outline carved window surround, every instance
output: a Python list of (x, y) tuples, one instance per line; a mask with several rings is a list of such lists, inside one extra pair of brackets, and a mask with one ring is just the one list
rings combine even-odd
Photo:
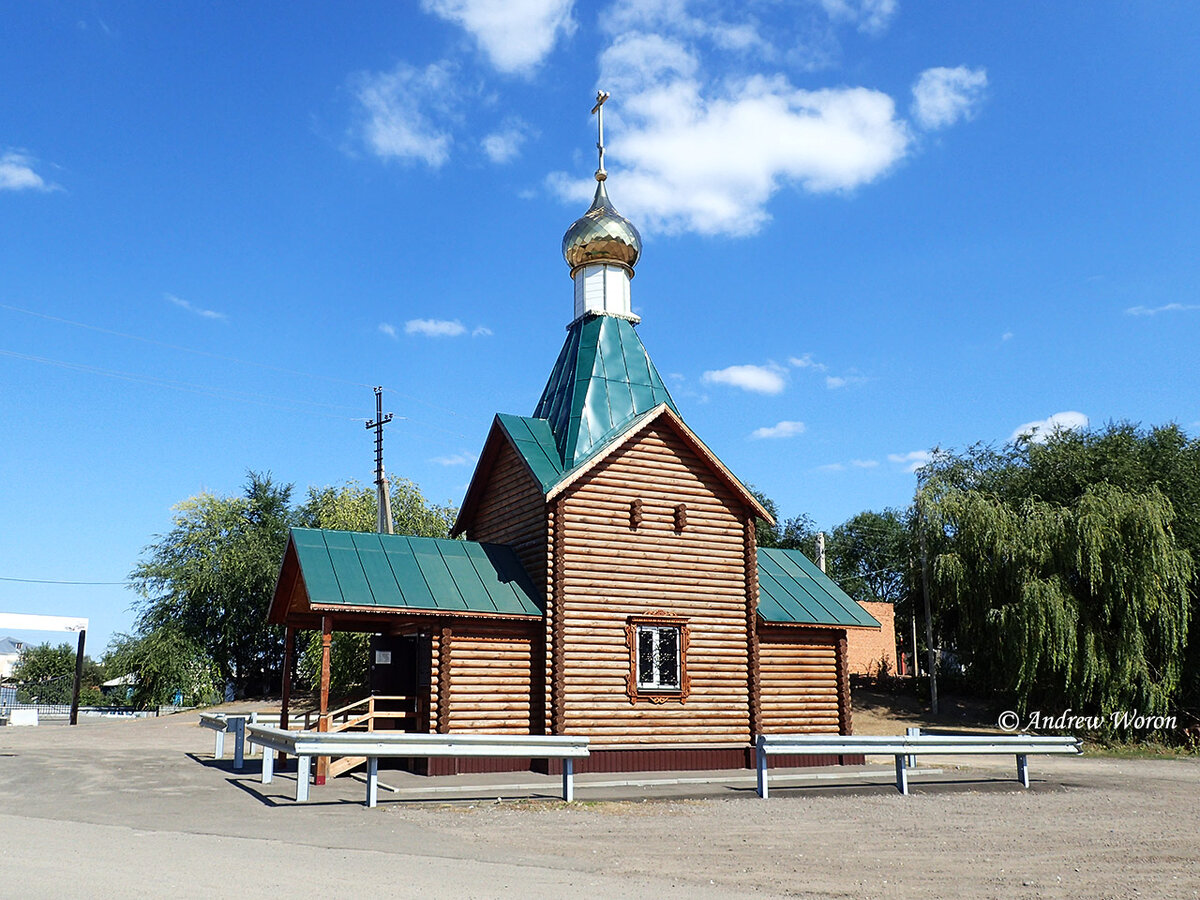
[[(630, 668), (627, 678), (627, 692), (632, 705), (645, 700), (655, 704), (673, 702), (686, 703), (690, 690), (690, 680), (687, 670), (687, 653), (690, 639), (688, 619), (657, 611), (648, 615), (637, 615), (628, 617), (625, 628), (630, 661)], [(676, 632), (677, 638), (678, 687), (650, 687), (639, 684), (639, 634), (644, 634), (657, 629), (662, 629)]]

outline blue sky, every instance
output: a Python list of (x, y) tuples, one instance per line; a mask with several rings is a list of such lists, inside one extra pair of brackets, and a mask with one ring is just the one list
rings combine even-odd
[[(1200, 429), (1200, 291), (1199, 93), (1194, 87), (1200, 11), (1193, 3), (913, 3), (900, 0), (584, 3), (556, 0), (508, 2), (165, 4), (92, 1), (10, 5), (0, 37), (0, 417), (0, 578), (120, 583), (153, 537), (171, 527), (171, 505), (202, 490), (235, 494), (252, 468), (305, 487), (372, 478), (372, 385), (386, 386), (388, 471), (417, 481), (433, 501), (458, 503), (494, 412), (531, 413), (572, 316), (571, 282), (559, 252), (562, 232), (587, 207), (595, 165), (593, 95), (606, 88), (608, 193), (646, 240), (632, 290), (642, 338), (690, 425), (739, 476), (768, 492), (786, 517), (805, 511), (827, 528), (864, 509), (906, 504), (915, 487), (911, 470), (931, 448), (1004, 441), (1028, 423), (1174, 422)], [(0, 611), (90, 616), (93, 652), (131, 624), (131, 593), (118, 585), (76, 586), (0, 581)]]

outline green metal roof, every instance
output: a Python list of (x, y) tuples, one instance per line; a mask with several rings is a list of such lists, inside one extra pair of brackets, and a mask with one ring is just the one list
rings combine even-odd
[(583, 316), (570, 325), (568, 334), (533, 416), (533, 420), (545, 420), (553, 437), (561, 471), (569, 471), (624, 431), (636, 417), (665, 402), (678, 416), (678, 410), (630, 321), (610, 315)]
[(293, 527), (291, 534), (310, 603), (321, 606), (343, 605), (429, 612), (464, 612), (541, 617), (533, 585), (513, 550), (509, 546), (465, 541)]
[(534, 476), (539, 481), (543, 493), (547, 493), (561, 478), (564, 473), (554, 437), (547, 420), (506, 414), (498, 414), (498, 419), (518, 451), (522, 454)]
[(759, 591), (760, 595), (758, 613), (765, 622), (840, 627), (880, 627), (880, 623), (870, 615), (800, 551), (774, 548), (759, 548), (757, 552)]

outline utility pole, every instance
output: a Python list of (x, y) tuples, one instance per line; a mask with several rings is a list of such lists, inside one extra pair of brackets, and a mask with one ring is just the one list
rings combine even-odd
[(385, 416), (382, 412), (382, 386), (376, 386), (374, 390), (376, 405), (376, 419), (366, 423), (366, 430), (375, 429), (375, 482), (377, 489), (377, 532), (383, 534), (392, 534), (393, 530), (390, 500), (390, 486), (385, 473), (383, 463), (383, 426), (392, 421), (393, 416), (390, 412)]
[[(910, 618), (912, 647), (913, 677), (920, 677), (921, 669), (919, 660), (918, 635), (916, 617), (917, 612), (915, 600), (910, 594), (909, 598), (910, 604)], [(910, 548), (909, 555), (909, 570), (910, 574), (916, 569), (916, 563)], [(920, 521), (918, 517), (918, 526), (920, 525)]]
[(817, 565), (823, 574), (826, 570), (825, 532), (818, 532), (816, 538), (816, 547)]
[(936, 715), (938, 711), (938, 706), (936, 652), (934, 647), (929, 586), (928, 564), (924, 518), (921, 494), (917, 495), (917, 508), (922, 567), (922, 579), (924, 600), (927, 649), (927, 667), (930, 678), (931, 700), (931, 712)]

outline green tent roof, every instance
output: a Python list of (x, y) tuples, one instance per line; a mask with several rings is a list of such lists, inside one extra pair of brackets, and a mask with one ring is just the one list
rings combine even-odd
[(563, 472), (572, 469), (626, 430), (635, 418), (665, 403), (678, 415), (678, 410), (630, 321), (609, 315), (583, 316), (570, 325), (567, 336), (533, 416), (535, 420), (545, 420), (557, 451), (558, 462)]
[(765, 622), (840, 627), (880, 627), (880, 623), (871, 616), (800, 551), (774, 548), (759, 548), (757, 552), (760, 596), (758, 614)]
[(464, 541), (318, 529), (292, 528), (291, 535), (310, 603), (315, 606), (352, 606), (427, 612), (462, 612), (498, 615), (541, 616), (534, 587), (514, 551), (508, 546)]

